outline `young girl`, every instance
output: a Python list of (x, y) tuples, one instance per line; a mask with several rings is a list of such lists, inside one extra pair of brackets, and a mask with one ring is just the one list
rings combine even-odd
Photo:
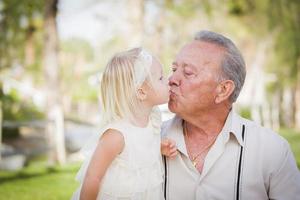
[[(167, 83), (163, 75), (162, 67), (158, 60), (141, 48), (136, 48), (116, 54), (106, 66), (101, 82), (102, 126), (101, 134), (92, 138), (86, 149), (87, 153), (87, 158), (78, 173), (77, 178), (81, 183), (80, 187), (74, 195), (72, 199), (78, 199), (87, 200), (91, 199), (106, 200), (158, 200), (163, 199), (162, 190), (163, 173), (162, 172), (160, 148), (160, 115), (157, 111), (156, 106), (167, 102), (169, 96)], [(176, 149), (172, 151), (166, 151), (169, 156), (174, 156)], [(172, 144), (167, 142), (164, 146), (174, 147)]]

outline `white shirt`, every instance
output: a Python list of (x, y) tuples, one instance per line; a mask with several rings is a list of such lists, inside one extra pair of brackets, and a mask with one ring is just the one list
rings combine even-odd
[[(300, 199), (300, 173), (290, 148), (286, 140), (276, 133), (242, 117), (231, 111), (228, 116), (224, 126), (213, 145), (206, 156), (203, 169), (201, 175), (192, 164), (188, 156), (182, 130), (182, 120), (177, 116), (163, 124), (162, 133), (163, 137), (171, 138), (176, 141), (177, 147), (180, 153), (173, 159), (167, 159), (166, 166), (165, 188), (166, 192), (167, 200), (233, 200), (237, 199), (248, 200), (266, 200), (264, 199), (293, 200)], [(244, 132), (244, 140), (242, 136), (243, 126), (245, 127)]]

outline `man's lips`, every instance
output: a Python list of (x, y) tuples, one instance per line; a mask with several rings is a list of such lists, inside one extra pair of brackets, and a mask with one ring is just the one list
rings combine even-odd
[(169, 91), (170, 95), (170, 99), (172, 99), (176, 98), (177, 95), (174, 91), (170, 90)]

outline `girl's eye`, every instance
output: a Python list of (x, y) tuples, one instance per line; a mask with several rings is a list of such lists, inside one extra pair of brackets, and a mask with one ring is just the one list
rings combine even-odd
[(163, 80), (163, 76), (162, 75), (159, 79), (159, 80)]

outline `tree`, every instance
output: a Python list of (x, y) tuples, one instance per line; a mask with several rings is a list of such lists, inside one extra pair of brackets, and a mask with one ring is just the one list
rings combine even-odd
[[(36, 30), (40, 28), (36, 22), (36, 19), (39, 18), (39, 14), (42, 13), (42, 9), (43, 1), (35, 0), (29, 1), (7, 0), (0, 0), (0, 75), (5, 76), (4, 70), (11, 68), (14, 62), (17, 62), (21, 64), (27, 64), (23, 62), (24, 60), (24, 43), (30, 43), (33, 47), (35, 42), (33, 39)], [(3, 93), (2, 86), (3, 86), (2, 82), (5, 77), (1, 77), (0, 80), (0, 148), (1, 150), (2, 134), (2, 122), (5, 117), (3, 107), (7, 107), (7, 101), (3, 101), (5, 98), (5, 94)]]
[(48, 139), (50, 149), (49, 154), (49, 162), (50, 166), (56, 163), (63, 164), (66, 159), (65, 147), (64, 138), (64, 118), (61, 100), (59, 78), (58, 50), (58, 38), (56, 20), (58, 0), (46, 0), (45, 4), (44, 27), (44, 68), (44, 73), (46, 82), (45, 87), (47, 98), (47, 106), (46, 110), (48, 123), (47, 122), (46, 132)]

